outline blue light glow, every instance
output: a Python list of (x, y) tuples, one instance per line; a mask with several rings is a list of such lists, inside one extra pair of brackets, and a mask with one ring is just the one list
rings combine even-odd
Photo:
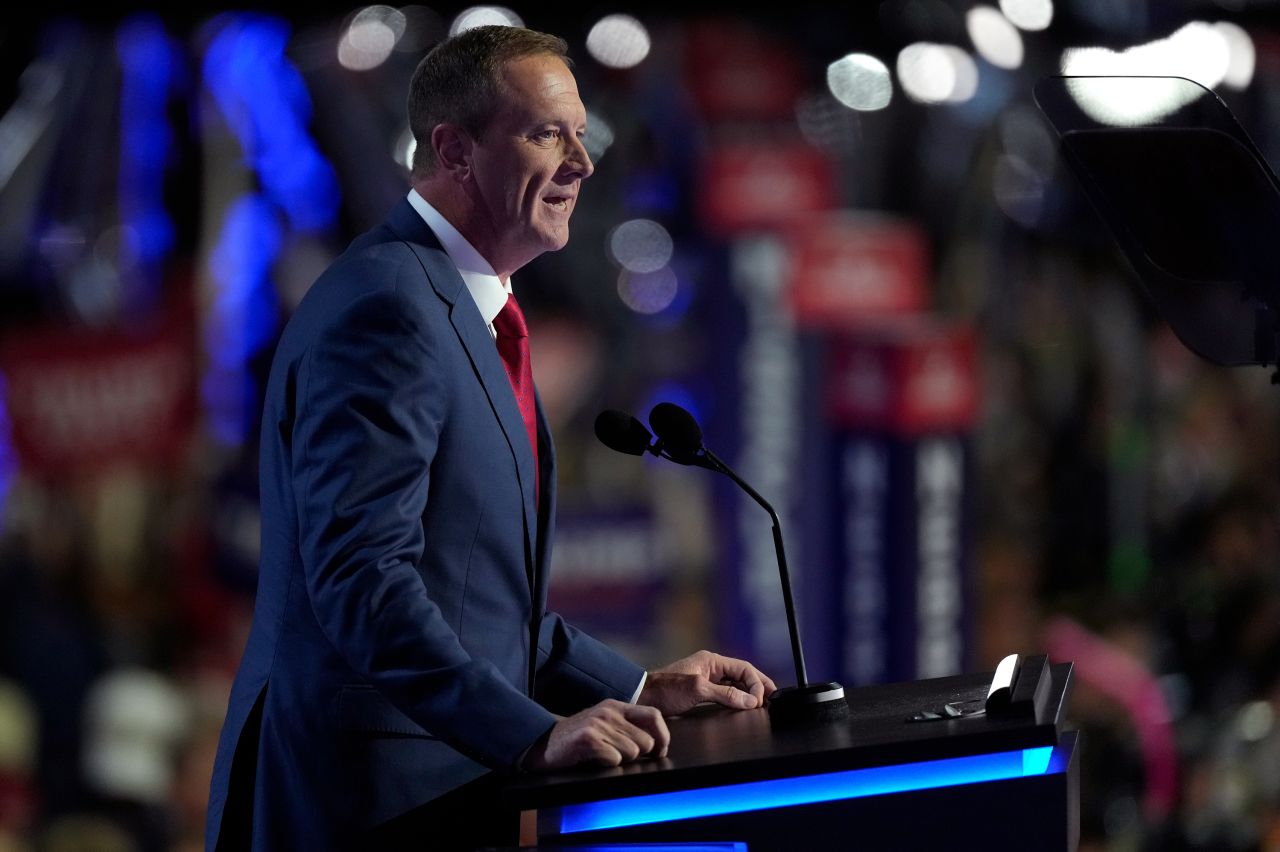
[(693, 297), (701, 263), (691, 262), (692, 258), (686, 253), (677, 251), (673, 257), (670, 266), (675, 275), (678, 285), (670, 302), (661, 310), (651, 314), (642, 315), (642, 320), (650, 325), (662, 328), (669, 328), (677, 325), (683, 321), (693, 303)]
[(175, 229), (164, 207), (164, 180), (170, 157), (172, 135), (166, 115), (178, 50), (157, 16), (140, 14), (127, 21), (117, 30), (116, 48), (121, 66), (119, 204), (121, 224), (121, 258), (131, 262), (121, 263), (128, 289), (126, 309), (133, 314), (153, 307), (160, 287), (164, 261), (175, 243)]
[(640, 416), (647, 422), (648, 412), (660, 402), (671, 402), (687, 410), (705, 431), (704, 413), (700, 404), (693, 391), (681, 383), (672, 381), (662, 383), (655, 387), (644, 404)]
[(302, 76), (285, 55), (290, 29), (282, 19), (256, 14), (234, 14), (217, 19), (203, 63), (203, 80), (260, 184), (261, 192), (246, 193), (229, 206), (218, 242), (209, 257), (210, 274), (217, 288), (205, 327), (204, 340), (210, 366), (201, 381), (201, 394), (212, 434), (221, 443), (234, 446), (243, 442), (256, 420), (258, 393), (249, 369), (253, 358), (270, 345), (277, 330), (278, 310), (271, 270), (287, 238), (285, 222), (293, 232), (316, 233), (334, 226), (340, 201), (337, 177), (307, 131), (312, 107)]
[(1007, 779), (1048, 773), (1052, 746), (1022, 750), (738, 784), (580, 804), (562, 808), (560, 832), (564, 834), (728, 814)]
[(209, 427), (214, 437), (225, 445), (237, 445), (244, 439), (256, 418), (257, 389), (248, 368), (253, 358), (272, 342), (277, 327), (277, 300), (271, 277), (272, 265), (284, 238), (276, 209), (259, 195), (245, 195), (230, 207), (218, 241), (209, 258), (209, 270), (217, 288), (205, 322), (204, 340), (210, 363), (201, 384), (201, 394), (209, 419)]
[(204, 80), (229, 126), (235, 133), (267, 196), (287, 214), (294, 229), (304, 232), (320, 232), (335, 224), (340, 196), (336, 175), (313, 141), (307, 129), (313, 108), (303, 78), (285, 54), (290, 30), (283, 20), (263, 15), (243, 14), (223, 18), (203, 60)]
[(1046, 774), (1053, 751), (1053, 747), (1043, 747), (1023, 750), (1023, 776)]

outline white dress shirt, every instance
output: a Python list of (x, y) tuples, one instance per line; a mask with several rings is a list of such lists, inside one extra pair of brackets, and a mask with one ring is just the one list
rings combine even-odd
[(488, 327), (491, 335), (496, 337), (493, 321), (505, 305), (512, 290), (510, 279), (505, 283), (499, 278), (493, 268), (452, 224), (412, 188), (407, 199), (438, 239), (457, 269)]

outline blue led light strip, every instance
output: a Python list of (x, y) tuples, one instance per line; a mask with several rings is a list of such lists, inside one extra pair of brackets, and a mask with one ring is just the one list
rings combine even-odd
[(647, 795), (567, 806), (561, 809), (561, 833), (565, 834), (784, 807), (1054, 773), (1063, 771), (1062, 760), (1051, 767), (1052, 746), (864, 769)]

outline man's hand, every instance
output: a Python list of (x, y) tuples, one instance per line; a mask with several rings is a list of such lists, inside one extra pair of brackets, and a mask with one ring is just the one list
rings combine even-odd
[(656, 707), (666, 716), (681, 715), (700, 703), (711, 702), (737, 709), (750, 709), (762, 706), (765, 698), (777, 689), (773, 681), (746, 661), (723, 656), (705, 650), (649, 673), (637, 703)]
[(659, 711), (651, 707), (630, 704), (610, 699), (562, 719), (551, 728), (550, 732), (531, 747), (523, 762), (524, 768), (537, 771), (567, 768), (586, 763), (615, 766), (646, 756), (662, 757), (666, 754), (670, 738), (668, 728)]

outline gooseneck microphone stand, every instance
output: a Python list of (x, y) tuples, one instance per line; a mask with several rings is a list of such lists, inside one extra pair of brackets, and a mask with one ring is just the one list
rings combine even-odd
[(772, 522), (772, 530), (796, 675), (796, 686), (778, 689), (767, 699), (771, 722), (780, 725), (804, 724), (845, 718), (849, 714), (843, 687), (835, 682), (810, 683), (807, 674), (779, 516), (771, 504), (704, 444), (701, 429), (691, 414), (673, 403), (663, 402), (653, 407), (649, 420), (659, 440), (650, 444), (651, 433), (635, 418), (622, 412), (608, 411), (601, 414), (596, 420), (596, 432), (601, 441), (617, 451), (638, 455), (648, 452), (678, 463), (705, 468), (725, 475), (768, 512)]

